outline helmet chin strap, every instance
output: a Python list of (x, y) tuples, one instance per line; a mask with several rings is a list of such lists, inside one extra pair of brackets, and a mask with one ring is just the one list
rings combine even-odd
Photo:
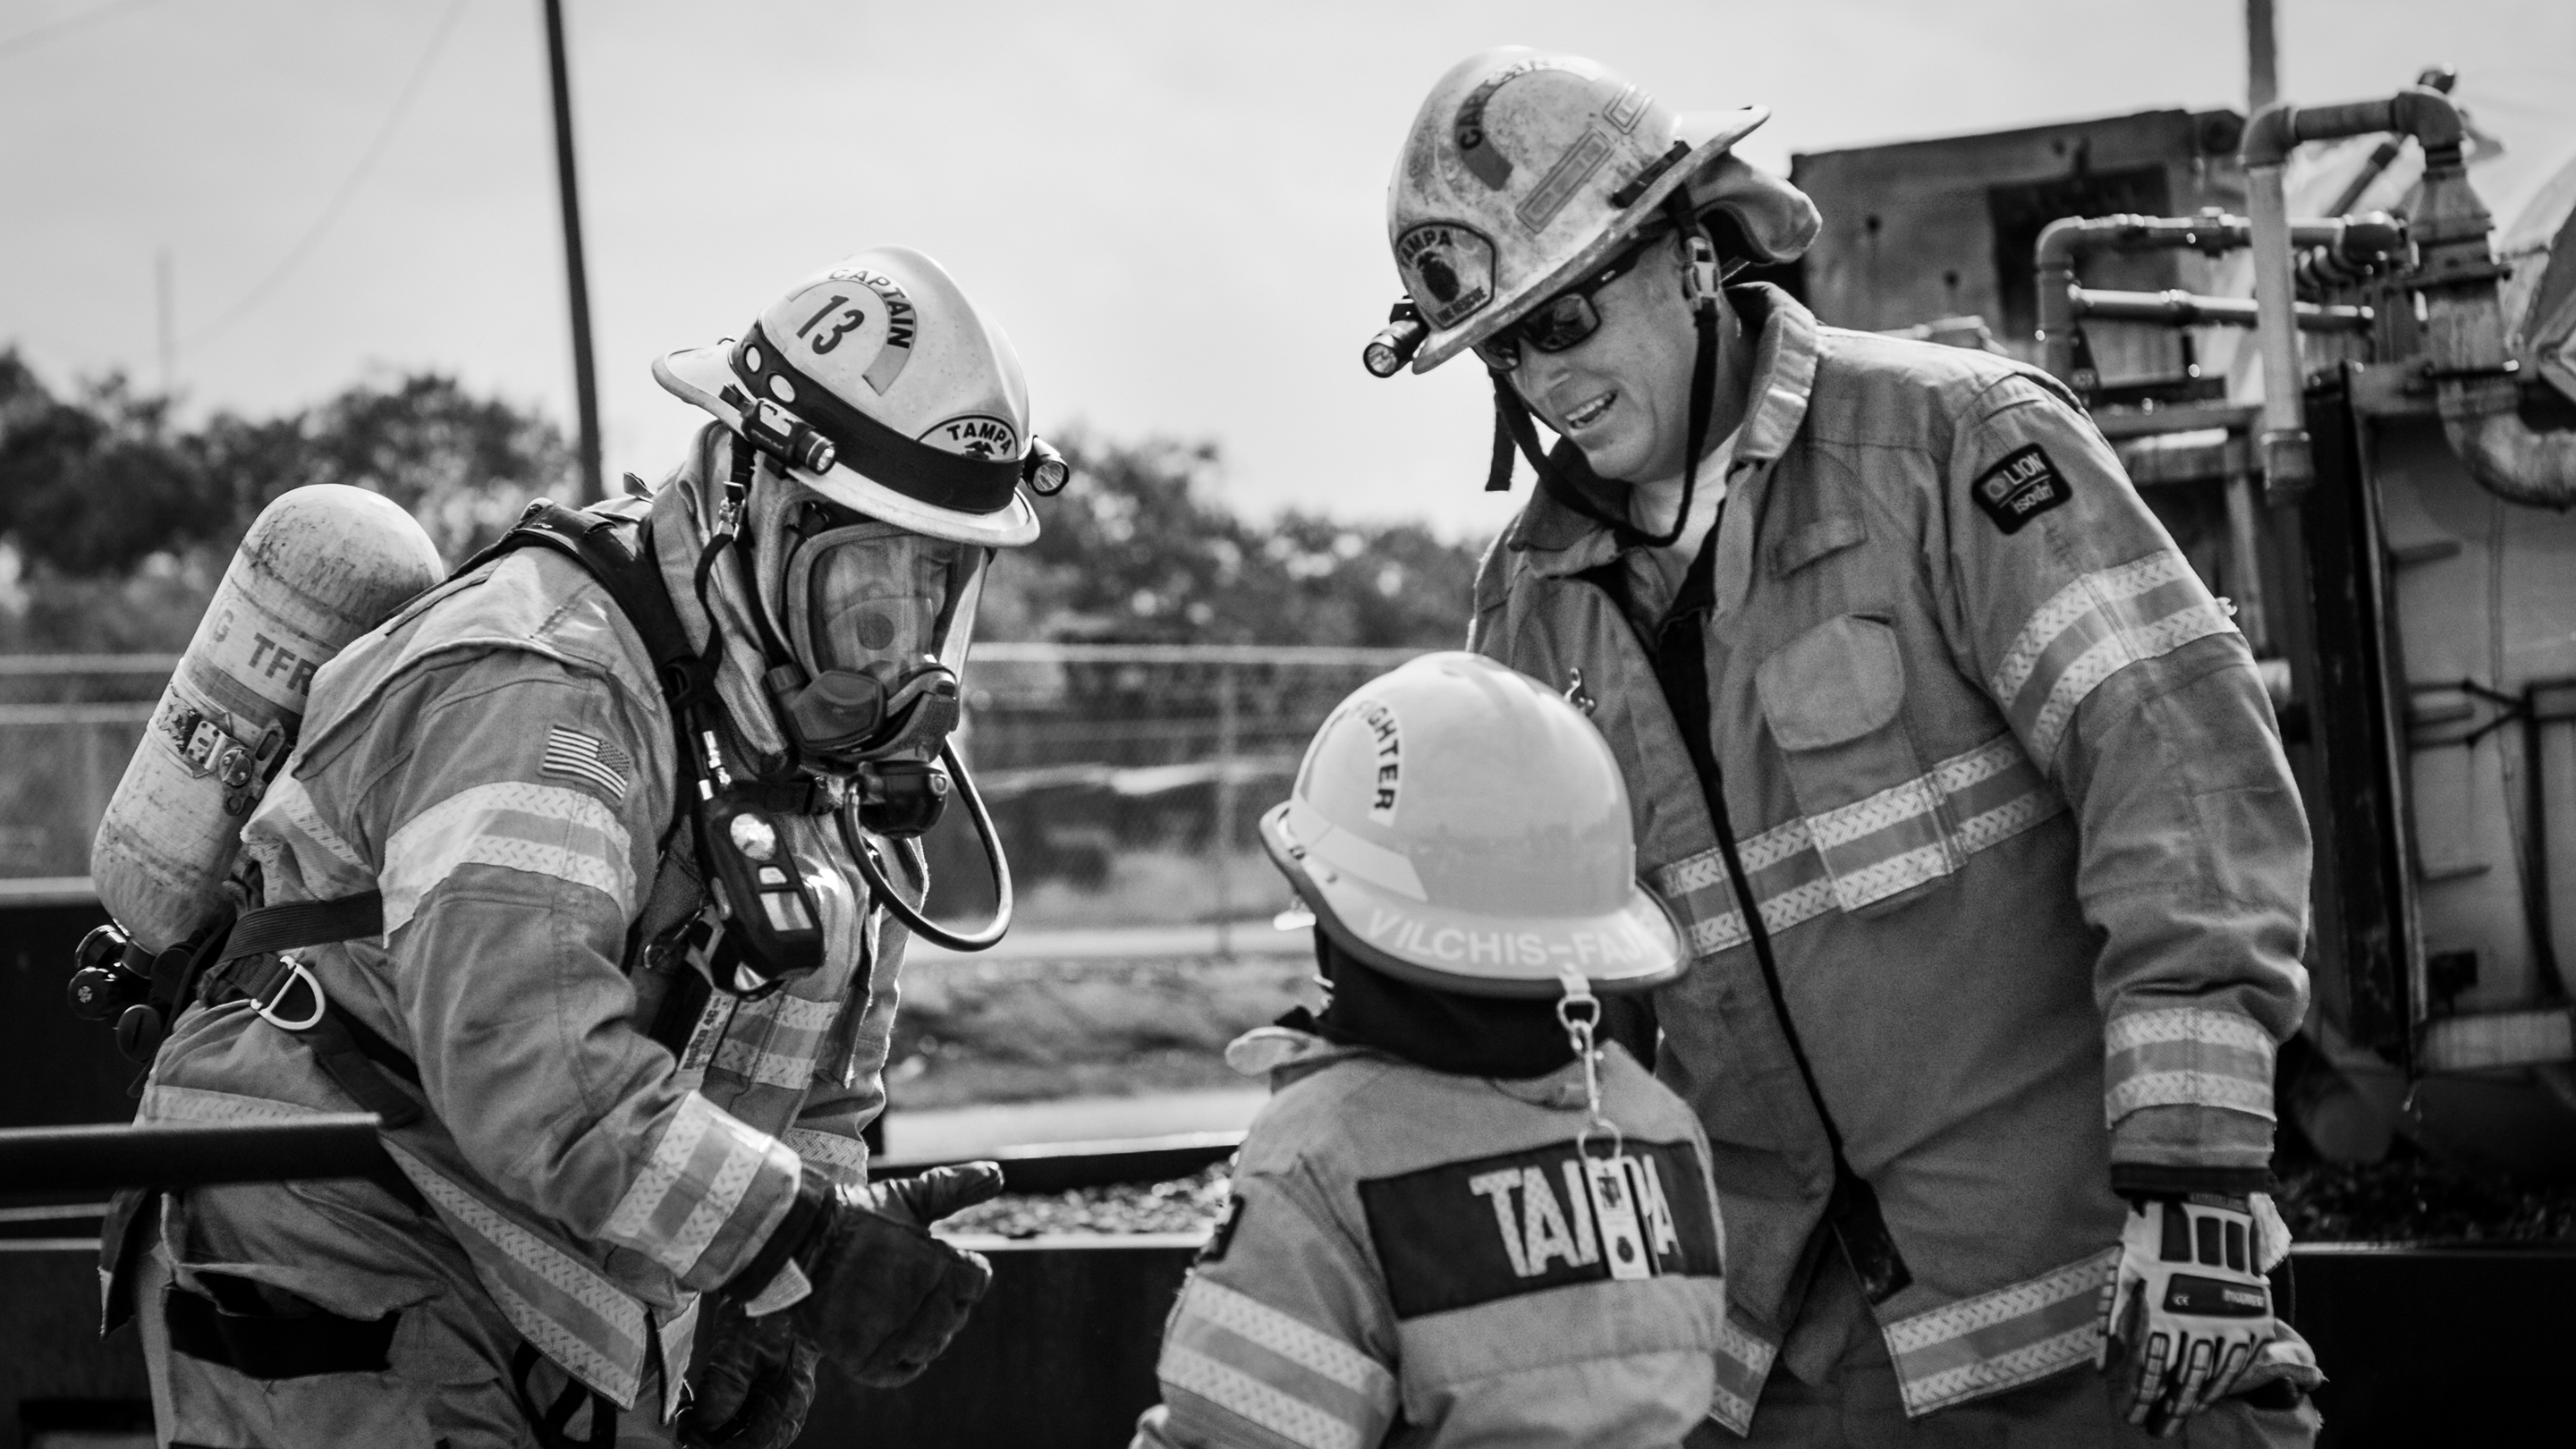
[(1502, 371), (1488, 369), (1495, 392), (1497, 423), (1486, 491), (1508, 491), (1514, 447), (1529, 460), (1542, 488), (1564, 506), (1611, 529), (1625, 546), (1667, 547), (1676, 542), (1687, 525), (1695, 493), (1697, 471), (1707, 444), (1715, 397), (1722, 275), (1714, 244), (1689, 208), (1684, 192), (1676, 191), (1670, 207), (1680, 225), (1687, 254), (1683, 280), (1684, 295), (1692, 308), (1696, 343), (1687, 417), (1685, 466), (1680, 504), (1668, 529), (1648, 535), (1628, 520), (1600, 508), (1553, 468), (1540, 448), (1530, 412)]

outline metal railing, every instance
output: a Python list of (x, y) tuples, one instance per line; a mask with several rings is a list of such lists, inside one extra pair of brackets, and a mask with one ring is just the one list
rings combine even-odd
[[(1260, 810), (1284, 795), (1309, 737), (1333, 705), (1359, 685), (1423, 650), (1213, 645), (1087, 645), (997, 642), (976, 645), (966, 672), (967, 711), (961, 744), (998, 816), (1025, 887), (1053, 885), (1060, 900), (1125, 891), (1149, 896), (1123, 915), (1130, 920), (1224, 919), (1266, 906), (1274, 883), (1260, 860), (1254, 825)], [(91, 838), (176, 659), (176, 655), (0, 655), (0, 879), (83, 877)], [(968, 859), (953, 880), (981, 874)], [(1049, 897), (1041, 893), (1034, 916), (1045, 920)]]

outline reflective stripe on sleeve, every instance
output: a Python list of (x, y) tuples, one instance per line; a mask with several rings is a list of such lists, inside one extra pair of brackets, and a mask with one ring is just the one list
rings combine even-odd
[(2111, 1125), (2140, 1108), (2169, 1105), (2217, 1107), (2272, 1120), (2275, 1043), (2256, 1022), (2235, 1013), (2195, 1006), (2128, 1012), (2114, 1018), (2105, 1030), (2105, 1117)]
[(1719, 1325), (1711, 1416), (1740, 1436), (1749, 1436), (1753, 1411), (1775, 1355), (1774, 1347), (1724, 1316)]
[(742, 1005), (732, 1016), (711, 1060), (711, 1069), (762, 1085), (802, 1089), (812, 1082), (815, 1063), (825, 1047), (828, 1034), (842, 1007), (840, 1001), (815, 1001), (782, 993)]
[[(1774, 935), (1833, 910), (1854, 910), (1957, 871), (1972, 857), (2062, 812), (2066, 805), (2007, 733), (1939, 763), (1923, 775), (1846, 806), (1791, 820), (1739, 843), (1739, 853), (1769, 931)], [(1721, 853), (1712, 849), (1667, 866), (1652, 877), (1657, 892), (1685, 920), (1694, 954), (1702, 955), (1743, 945), (1750, 938), (1729, 889)]]
[(860, 1139), (811, 1128), (791, 1127), (781, 1134), (781, 1140), (804, 1161), (835, 1169), (863, 1172), (867, 1165), (867, 1147)]
[(2178, 552), (2167, 548), (2122, 565), (2080, 576), (2055, 593), (2025, 623), (1987, 683), (1994, 699), (2003, 705), (2034, 757), (2048, 766), (2077, 708), (2095, 688), (2128, 665), (2152, 660), (2196, 639), (2234, 631), (2234, 625)]
[(586, 792), (522, 781), (503, 781), (468, 788), (417, 814), (389, 837), (379, 878), (387, 937), (408, 924), (426, 894), (461, 866), (481, 864), (546, 876), (607, 894), (621, 918), (633, 915), (635, 890), (629, 833), (608, 806)]
[(1201, 1278), (1192, 1279), (1167, 1332), (1159, 1372), (1166, 1385), (1308, 1449), (1355, 1449), (1376, 1443), (1392, 1420), (1397, 1396), (1391, 1372), (1355, 1346), (1249, 1296)]
[(2028, 1383), (2092, 1358), (2101, 1339), (2102, 1292), (2109, 1282), (2119, 1252), (2115, 1247), (2019, 1283), (1887, 1324), (1881, 1329), (1895, 1364), (1905, 1410), (1910, 1417)]
[(645, 1305), (584, 1263), (506, 1217), (389, 1140), (385, 1148), (465, 1246), (483, 1284), (518, 1331), (557, 1365), (624, 1408), (634, 1407), (646, 1354), (648, 1315)]
[(645, 1164), (609, 1216), (601, 1236), (645, 1254), (676, 1275), (688, 1275), (723, 1232), (732, 1241), (759, 1241), (772, 1217), (783, 1215), (800, 1177), (799, 1159), (783, 1143), (722, 1111), (697, 1092), (684, 1094)]

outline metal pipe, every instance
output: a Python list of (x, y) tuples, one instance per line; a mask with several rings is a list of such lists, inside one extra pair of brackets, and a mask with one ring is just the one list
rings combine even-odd
[[(2276, 504), (2296, 498), (2313, 483), (2313, 464), (2304, 419), (2289, 228), (2281, 162), (2247, 167), (2249, 208), (2253, 244), (2255, 307), (2258, 320), (2257, 340), (2265, 387), (2264, 412), (2258, 446), (2268, 500)], [(2275, 107), (2260, 114), (2272, 116), (2282, 108)]]
[[(2054, 376), (2070, 378), (2074, 369), (2074, 311), (2069, 300), (2076, 286), (2076, 263), (2087, 254), (2192, 249), (2216, 257), (2251, 244), (2251, 221), (2210, 207), (2191, 217), (2171, 218), (2124, 214), (2092, 218), (2059, 218), (2042, 229), (2034, 249), (2040, 339), (2044, 348), (2044, 365)], [(2292, 243), (2301, 249), (2323, 248), (2340, 261), (2359, 266), (2406, 251), (2407, 223), (2382, 211), (2358, 216), (2301, 219), (2292, 223)]]
[(2420, 84), (2383, 99), (2304, 108), (2284, 103), (2266, 107), (2249, 122), (2241, 144), (2240, 161), (2246, 168), (2281, 166), (2299, 143), (2383, 132), (2398, 132), (2414, 137), (2429, 154), (2438, 147), (2458, 148), (2466, 136), (2466, 127), (2456, 106), (2438, 90)]
[(2277, 34), (2272, 0), (2245, 0), (2247, 42), (2249, 110), (2259, 110), (2277, 99)]
[(2270, 654), (2271, 642), (2265, 593), (2261, 577), (2260, 550), (2253, 482), (2248, 472), (2234, 471), (2225, 480), (2225, 500), (2230, 554), (2228, 587), (2238, 615), (2237, 623), (2253, 652), (2259, 657)]
[(370, 1113), (316, 1115), (298, 1120), (223, 1124), (49, 1127), (0, 1130), (0, 1191), (31, 1194), (111, 1191), (128, 1187), (182, 1188), (224, 1183), (369, 1177), (395, 1171), (378, 1138), (378, 1119)]
[(2277, 504), (2295, 499), (2313, 482), (2313, 465), (2304, 424), (2303, 377), (2294, 322), (2293, 246), (2281, 177), (2289, 155), (2300, 142), (2387, 131), (2413, 135), (2426, 152), (2429, 178), (2438, 154), (2447, 153), (2455, 166), (2465, 127), (2455, 106), (2437, 90), (2417, 85), (2385, 99), (2308, 108), (2279, 103), (2262, 109), (2247, 126), (2239, 156), (2248, 176), (2248, 211), (2254, 224), (2255, 291), (2261, 320), (2258, 333), (2265, 385), (2264, 423), (2261, 448), (2269, 500)]
[[(2178, 290), (2150, 292), (2070, 288), (2068, 302), (2074, 316), (2157, 323), (2169, 326), (2257, 326), (2259, 318), (2258, 303), (2253, 300), (2200, 295)], [(2297, 324), (2302, 330), (2344, 332), (2368, 330), (2376, 314), (2367, 306), (2296, 303)]]

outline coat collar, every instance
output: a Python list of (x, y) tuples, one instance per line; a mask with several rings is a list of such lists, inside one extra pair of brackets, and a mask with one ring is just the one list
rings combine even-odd
[[(1819, 327), (1812, 313), (1774, 285), (1757, 283), (1728, 288), (1728, 296), (1741, 318), (1760, 327), (1749, 394), (1752, 405), (1738, 435), (1729, 487), (1742, 491), (1746, 480), (1764, 477), (1797, 434), (1806, 414), (1818, 366)], [(1542, 487), (1523, 510), (1504, 540), (1507, 550), (1527, 554), (1529, 567), (1543, 577), (1570, 577), (1612, 561), (1623, 551), (1613, 531), (1566, 506)], [(1625, 507), (1624, 488), (1593, 478), (1578, 449), (1560, 439), (1549, 458), (1559, 475), (1608, 512)], [(1722, 578), (1728, 575), (1729, 554), (1749, 563), (1751, 526), (1732, 521), (1750, 511), (1732, 508), (1719, 564)], [(1721, 595), (1740, 599), (1746, 567), (1732, 572), (1738, 587)]]

